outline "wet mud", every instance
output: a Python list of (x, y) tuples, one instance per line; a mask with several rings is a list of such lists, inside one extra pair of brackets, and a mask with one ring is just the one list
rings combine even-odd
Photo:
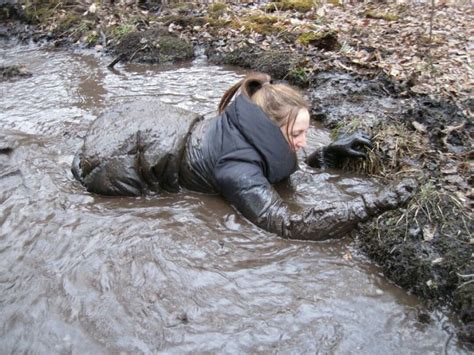
[(193, 45), (175, 35), (171, 34), (164, 28), (158, 28), (156, 29), (139, 32), (132, 32), (125, 35), (118, 43), (114, 50), (115, 55), (119, 56), (122, 60), (127, 62), (150, 63), (174, 63), (185, 60), (192, 59), (194, 55)]
[[(118, 65), (115, 72), (106, 69), (107, 61), (90, 54), (75, 54), (37, 49), (33, 47), (2, 44), (1, 50), (6, 62), (20, 62), (28, 57), (31, 79), (3, 82), (0, 104), (7, 109), (0, 113), (2, 144), (0, 152), (0, 248), (1, 258), (0, 291), (1, 311), (0, 350), (6, 353), (34, 350), (41, 352), (131, 352), (135, 353), (178, 352), (335, 352), (339, 353), (430, 352), (469, 353), (468, 349), (453, 336), (456, 321), (439, 312), (426, 309), (417, 298), (388, 282), (379, 268), (364, 257), (350, 239), (326, 243), (287, 241), (263, 231), (244, 219), (219, 197), (187, 192), (149, 197), (129, 198), (102, 197), (88, 193), (70, 172), (72, 160), (92, 121), (114, 104), (132, 98), (149, 96), (206, 116), (213, 115), (222, 92), (242, 76), (237, 72), (205, 64), (201, 61), (165, 70), (150, 66)], [(361, 194), (379, 191), (381, 182), (353, 173), (337, 171), (316, 172), (303, 167), (289, 182), (278, 187), (280, 194), (295, 206), (310, 205), (321, 198), (346, 202)], [(328, 141), (330, 132), (314, 123), (309, 133), (310, 149)]]
[(433, 306), (453, 306), (465, 324), (461, 328), (461, 336), (467, 341), (473, 340), (473, 285), (469, 281), (474, 269), (472, 257), (472, 232), (474, 225), (472, 215), (472, 173), (473, 129), (472, 122), (464, 110), (452, 103), (424, 96), (407, 96), (402, 87), (383, 78), (364, 78), (342, 73), (322, 73), (316, 75), (308, 91), (312, 103), (313, 115), (332, 131), (332, 137), (356, 130), (365, 131), (372, 135), (375, 147), (369, 155), (368, 161), (348, 162), (343, 168), (348, 171), (357, 171), (372, 175), (383, 176), (386, 181), (398, 176), (412, 176), (419, 181), (420, 188), (406, 207), (382, 215), (371, 223), (362, 225), (358, 233), (359, 245), (371, 258), (379, 263), (388, 277), (402, 287), (420, 296)]

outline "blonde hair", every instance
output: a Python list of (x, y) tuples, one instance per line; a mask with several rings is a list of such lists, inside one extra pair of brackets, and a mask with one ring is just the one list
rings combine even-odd
[(282, 128), (287, 123), (287, 136), (291, 139), (290, 131), (291, 132), (300, 108), (309, 109), (309, 105), (298, 90), (289, 85), (281, 83), (274, 83), (269, 75), (261, 73), (251, 73), (243, 79), (226, 91), (222, 98), (218, 107), (219, 114), (223, 112), (239, 89), (241, 93), (261, 108), (274, 123)]

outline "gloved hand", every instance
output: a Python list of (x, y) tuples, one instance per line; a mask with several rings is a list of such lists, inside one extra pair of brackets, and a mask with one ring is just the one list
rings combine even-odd
[(405, 205), (408, 201), (415, 193), (418, 187), (418, 184), (416, 180), (412, 178), (406, 178), (396, 184), (391, 184), (383, 189), (383, 190), (374, 195), (363, 195), (362, 197), (364, 200), (368, 214), (372, 216), (375, 216), (385, 211), (395, 209)]
[(323, 149), (323, 159), (326, 166), (331, 167), (336, 167), (346, 158), (366, 157), (365, 149), (374, 147), (373, 146), (368, 135), (362, 132), (357, 132), (347, 136), (339, 137), (333, 142)]

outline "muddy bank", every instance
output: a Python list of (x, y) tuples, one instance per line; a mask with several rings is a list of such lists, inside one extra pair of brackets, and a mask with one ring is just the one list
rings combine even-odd
[(473, 285), (470, 281), (474, 270), (472, 257), (473, 247), (472, 231), (474, 226), (472, 215), (472, 175), (473, 125), (468, 116), (452, 103), (423, 96), (411, 97), (402, 94), (399, 87), (384, 78), (369, 79), (341, 73), (321, 73), (315, 77), (308, 90), (315, 116), (333, 131), (333, 136), (361, 129), (372, 134), (375, 146), (366, 162), (349, 162), (341, 167), (346, 170), (361, 172), (390, 180), (410, 175), (418, 179), (421, 188), (405, 208), (383, 214), (376, 221), (360, 226), (360, 231), (355, 233), (359, 245), (370, 257), (381, 265), (387, 277), (399, 285), (426, 300), (432, 305), (451, 305), (456, 309), (465, 324), (461, 334), (464, 340), (473, 341)]
[(113, 51), (118, 60), (128, 62), (151, 63), (174, 63), (193, 58), (194, 53), (192, 45), (186, 41), (174, 35), (169, 34), (167, 30), (162, 28), (157, 28), (141, 32), (134, 32), (126, 34), (117, 44)]
[[(411, 71), (396, 63), (387, 70), (385, 65), (395, 52), (390, 46), (378, 47), (370, 29), (350, 34), (355, 40), (349, 41), (343, 31), (337, 33), (327, 32), (327, 20), (314, 9), (304, 14), (297, 9), (280, 7), (276, 14), (256, 5), (240, 6), (228, 5), (208, 7), (188, 4), (165, 8), (145, 2), (142, 7), (118, 7), (96, 7), (76, 4), (67, 9), (46, 5), (9, 17), (21, 16), (31, 27), (17, 26), (20, 37), (51, 41), (56, 45), (72, 45), (95, 48), (127, 61), (160, 62), (192, 57), (191, 47), (205, 46), (210, 62), (228, 64), (270, 73), (277, 79), (283, 79), (305, 88), (312, 105), (313, 118), (320, 121), (336, 135), (359, 129), (369, 131), (377, 145), (367, 161), (356, 164), (348, 162), (341, 168), (390, 180), (412, 175), (418, 179), (421, 187), (417, 195), (405, 209), (385, 214), (372, 223), (362, 226), (358, 238), (360, 247), (381, 265), (387, 276), (401, 286), (433, 304), (454, 306), (465, 324), (464, 339), (472, 341), (473, 305), (472, 222), (473, 152), (472, 101), (466, 98), (467, 88), (460, 84), (459, 91), (448, 81), (432, 89), (425, 74), (430, 73), (435, 78), (442, 68), (430, 67), (427, 56)], [(351, 23), (365, 22), (371, 28), (382, 27), (389, 38), (398, 22), (388, 12), (372, 11)], [(170, 42), (183, 41), (177, 53), (173, 47), (169, 54), (162, 49), (167, 46), (158, 41), (164, 36), (170, 36)], [(434, 38), (431, 54), (442, 51), (442, 37)], [(314, 38), (300, 37), (309, 31), (324, 32), (328, 37)], [(396, 8), (397, 13), (411, 20), (410, 14), (419, 10)], [(421, 52), (428, 48), (425, 42), (416, 45)], [(308, 21), (322, 24), (319, 28), (308, 27)], [(355, 43), (366, 38), (369, 44)], [(398, 42), (400, 36), (396, 34), (392, 40)]]

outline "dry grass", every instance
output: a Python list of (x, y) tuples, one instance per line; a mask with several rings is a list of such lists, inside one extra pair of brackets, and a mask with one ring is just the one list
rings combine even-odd
[[(415, 224), (422, 233), (424, 241), (430, 241), (437, 233), (449, 237), (459, 237), (462, 233), (465, 240), (469, 242), (472, 237), (471, 231), (469, 224), (472, 220), (472, 213), (453, 195), (444, 191), (432, 181), (429, 181), (421, 186), (418, 192), (412, 199), (407, 207), (397, 221), (396, 226), (404, 226), (406, 230), (405, 239), (408, 235), (408, 225), (412, 228)], [(462, 220), (462, 224), (458, 223)]]
[(405, 125), (398, 123), (388, 123), (382, 122), (373, 127), (368, 127), (364, 125), (363, 120), (355, 118), (346, 123), (342, 123), (333, 130), (332, 135), (334, 139), (342, 133), (349, 134), (359, 131), (367, 132), (372, 138), (373, 148), (367, 152), (367, 159), (349, 159), (344, 162), (342, 168), (347, 171), (352, 171), (375, 176), (388, 177), (402, 173), (419, 171), (414, 162), (418, 160), (423, 153), (428, 149), (426, 138), (419, 134), (418, 132), (407, 129)]

